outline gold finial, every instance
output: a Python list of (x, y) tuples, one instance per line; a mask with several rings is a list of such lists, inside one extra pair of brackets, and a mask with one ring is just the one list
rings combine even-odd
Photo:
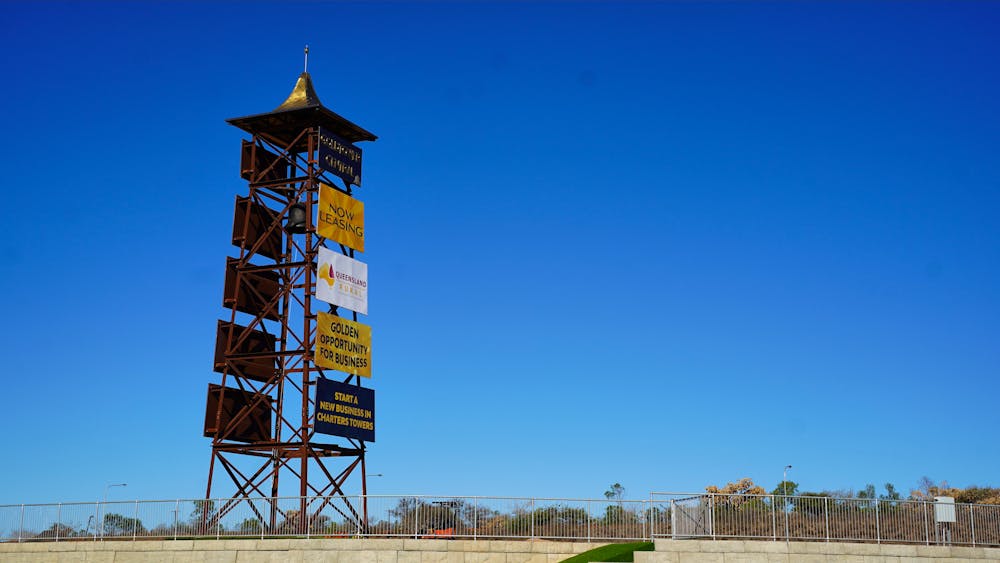
[(305, 62), (304, 63), (304, 72), (308, 72), (308, 62), (309, 48), (307, 44), (304, 49)]

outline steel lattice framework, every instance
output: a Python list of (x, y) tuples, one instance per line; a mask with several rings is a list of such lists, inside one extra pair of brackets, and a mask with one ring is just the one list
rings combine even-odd
[[(318, 248), (328, 243), (315, 232), (314, 217), (321, 182), (351, 196), (351, 185), (345, 182), (342, 188), (318, 166), (319, 127), (334, 131), (352, 143), (377, 137), (320, 105), (307, 72), (302, 74), (289, 98), (273, 112), (228, 120), (251, 135), (251, 141), (243, 141), (241, 176), (248, 181), (249, 195), (237, 198), (232, 243), (240, 248), (237, 259), (228, 258), (224, 304), (229, 310), (229, 320), (217, 323), (215, 370), (222, 373), (221, 386), (210, 386), (204, 435), (212, 437), (212, 452), (205, 500), (231, 494), (227, 502), (203, 510), (203, 522), (207, 527), (244, 502), (266, 526), (302, 531), (324, 509), (337, 511), (344, 519), (368, 527), (366, 506), (356, 506), (344, 491), (345, 481), (360, 469), (362, 495), (366, 494), (365, 443), (354, 439), (320, 440), (313, 428), (314, 392), (318, 376), (361, 385), (360, 377), (323, 369), (314, 362), (317, 308), (340, 315), (338, 308), (314, 299)], [(297, 512), (258, 500), (292, 494), (302, 497)], [(286, 230), (290, 213), (304, 207), (304, 228)], [(220, 496), (217, 470), (227, 475), (234, 488)], [(353, 258), (355, 250), (334, 244), (343, 253)], [(288, 476), (297, 487), (291, 490)]]

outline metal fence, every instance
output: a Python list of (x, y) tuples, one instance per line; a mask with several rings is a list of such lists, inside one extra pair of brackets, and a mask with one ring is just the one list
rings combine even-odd
[(934, 502), (797, 496), (652, 493), (648, 500), (577, 499), (490, 497), (391, 496), (311, 497), (73, 503), (0, 506), (0, 541), (89, 541), (190, 538), (345, 537), (464, 539), (542, 539), (587, 541), (629, 541), (671, 538), (842, 541), (1000, 546), (1000, 505), (953, 504), (953, 522), (942, 522)]
[(788, 541), (820, 541), (1000, 546), (1000, 505), (946, 504), (927, 501), (805, 496), (663, 493), (652, 493), (653, 537), (729, 539), (766, 539)]

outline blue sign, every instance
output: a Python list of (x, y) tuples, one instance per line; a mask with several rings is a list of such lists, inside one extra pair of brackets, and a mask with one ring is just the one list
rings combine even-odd
[(316, 432), (371, 442), (375, 442), (374, 395), (374, 390), (325, 378), (318, 378), (316, 386), (314, 427)]
[(361, 187), (361, 173), (362, 153), (361, 149), (323, 128), (319, 128), (319, 164), (321, 168), (341, 178), (347, 186), (352, 184)]

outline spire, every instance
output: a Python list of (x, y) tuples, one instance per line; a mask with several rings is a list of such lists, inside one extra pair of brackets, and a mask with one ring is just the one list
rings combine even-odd
[(311, 107), (316, 107), (322, 105), (311, 82), (311, 78), (308, 72), (303, 72), (299, 77), (291, 93), (285, 101), (274, 110), (274, 112), (286, 111)]
[(228, 119), (227, 122), (253, 135), (262, 135), (283, 146), (289, 145), (299, 140), (297, 145), (289, 148), (298, 151), (306, 150), (306, 141), (312, 137), (302, 135), (304, 128), (322, 127), (350, 143), (362, 141), (373, 141), (378, 138), (370, 132), (323, 106), (314, 88), (308, 70), (308, 45), (304, 50), (304, 69), (287, 99), (271, 112)]

